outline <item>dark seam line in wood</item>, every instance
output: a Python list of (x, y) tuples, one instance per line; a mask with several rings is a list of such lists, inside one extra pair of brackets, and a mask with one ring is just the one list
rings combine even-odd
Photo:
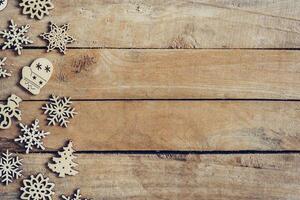
[[(118, 150), (98, 151), (94, 151), (88, 150), (90, 151), (76, 151), (76, 154), (122, 154), (127, 155), (125, 154), (131, 155), (135, 154), (140, 155), (167, 155), (171, 154), (178, 155), (191, 155), (189, 154), (198, 155), (229, 155), (248, 154), (300, 154), (300, 150), (246, 150), (224, 151), (191, 151), (185, 150), (187, 151), (173, 150), (156, 150), (158, 151), (152, 150), (136, 150), (132, 151), (128, 150)], [(58, 152), (56, 151), (34, 151), (30, 153), (33, 154), (53, 154)], [(25, 154), (25, 151), (14, 151), (17, 153), (21, 154)]]
[[(84, 50), (93, 49), (103, 49), (112, 50), (116, 49), (123, 50), (145, 50), (149, 49), (150, 50), (257, 50), (275, 50), (282, 51), (286, 50), (295, 51), (299, 51), (300, 49), (300, 48), (173, 48), (169, 47), (165, 48), (152, 48), (134, 47), (68, 47), (68, 49), (86, 49)], [(38, 46), (25, 46), (27, 47), (23, 47), (23, 49), (46, 49), (46, 47)]]
[[(76, 102), (124, 102), (128, 101), (133, 102), (138, 101), (136, 102), (143, 101), (150, 101), (148, 102), (156, 101), (160, 102), (160, 101), (164, 102), (169, 101), (178, 101), (176, 102), (185, 101), (205, 101), (212, 102), (216, 101), (220, 102), (224, 101), (224, 102), (228, 101), (241, 102), (300, 102), (300, 99), (217, 99), (219, 98), (211, 99), (210, 98), (204, 99), (192, 99), (186, 98), (188, 99), (71, 99), (71, 101)], [(49, 100), (47, 99), (42, 99), (28, 100), (24, 100), (23, 98), (23, 102), (44, 102)], [(6, 100), (7, 99), (2, 99), (0, 102), (5, 102)]]

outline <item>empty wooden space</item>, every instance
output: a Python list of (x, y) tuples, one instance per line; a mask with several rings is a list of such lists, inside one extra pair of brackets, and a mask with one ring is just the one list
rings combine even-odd
[[(36, 118), (40, 120), (43, 128), (52, 133), (44, 141), (48, 150), (54, 150), (62, 146), (67, 139), (72, 139), (76, 145), (78, 151), (133, 150), (193, 150), (198, 151), (229, 150), (299, 150), (300, 108), (300, 102), (265, 102), (197, 101), (118, 101), (114, 102), (90, 101), (81, 101), (73, 103), (78, 113), (67, 128), (55, 127), (46, 127), (46, 116), (42, 114), (41, 108), (44, 102), (24, 102), (21, 106), (23, 113), (23, 123), (30, 124)], [(11, 142), (19, 133), (19, 128), (16, 122), (13, 128), (2, 131), (0, 136), (4, 149), (17, 147)]]
[[(42, 173), (56, 184), (54, 200), (62, 194), (70, 194), (79, 187), (84, 197), (100, 200), (124, 199), (137, 200), (179, 199), (232, 200), (298, 200), (300, 195), (300, 30), (300, 0), (146, 0), (51, 0), (56, 7), (42, 20), (33, 20), (21, 14), (17, 0), (10, 0), (6, 9), (0, 12), (0, 30), (6, 29), (11, 18), (19, 25), (30, 24), (29, 34), (34, 43), (24, 49), (20, 57), (11, 51), (0, 51), (0, 58), (7, 57), (6, 68), (12, 73), (12, 77), (0, 80), (0, 102), (4, 103), (11, 93), (21, 97), (22, 123), (29, 124), (36, 119), (40, 120), (42, 129), (52, 133), (44, 139), (45, 151), (35, 150), (30, 154), (25, 154), (23, 148), (13, 141), (20, 133), (19, 122), (13, 120), (13, 126), (7, 130), (0, 130), (0, 153), (9, 150), (18, 154), (23, 160), (23, 177), (8, 186), (0, 185), (0, 200), (14, 200), (20, 197), (19, 189), (23, 179), (33, 174)], [(54, 74), (38, 96), (32, 96), (19, 85), (22, 67), (30, 65), (33, 60), (43, 56), (54, 64)], [(46, 116), (41, 109), (51, 94), (72, 97), (74, 106), (78, 114), (71, 120), (68, 128), (47, 126)], [(79, 173), (73, 177), (59, 178), (47, 168), (46, 163), (67, 140), (72, 140), (75, 146)], [(72, 43), (64, 56), (55, 52), (45, 53), (45, 42), (38, 35), (47, 31), (50, 20), (59, 25), (70, 23), (70, 34), (76, 38), (76, 42)]]

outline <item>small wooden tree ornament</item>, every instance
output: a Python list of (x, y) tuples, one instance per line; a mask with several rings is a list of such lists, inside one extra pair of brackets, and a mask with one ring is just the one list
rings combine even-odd
[(20, 85), (24, 87), (27, 90), (34, 95), (38, 95), (39, 94), (42, 87), (44, 87), (49, 80), (52, 74), (53, 70), (53, 66), (51, 62), (48, 59), (44, 58), (39, 58), (35, 60), (34, 60), (30, 67), (27, 66), (23, 67), (22, 72), (22, 78), (20, 82)]
[(22, 99), (16, 95), (14, 94), (12, 94), (8, 99), (6, 105), (0, 104), (0, 129), (7, 129), (11, 126), (12, 120), (13, 117), (17, 118), (20, 122), (21, 118), (21, 111), (18, 109), (17, 108), (19, 107), (19, 103), (22, 102)]
[(78, 172), (72, 168), (75, 167), (79, 164), (73, 162), (73, 158), (74, 159), (77, 157), (72, 154), (76, 151), (73, 149), (73, 145), (72, 141), (69, 141), (68, 145), (65, 147), (63, 147), (63, 151), (59, 151), (58, 154), (61, 156), (59, 157), (53, 157), (52, 160), (55, 163), (48, 163), (48, 167), (54, 172), (58, 173), (58, 176), (61, 177), (65, 177), (65, 175), (75, 176)]

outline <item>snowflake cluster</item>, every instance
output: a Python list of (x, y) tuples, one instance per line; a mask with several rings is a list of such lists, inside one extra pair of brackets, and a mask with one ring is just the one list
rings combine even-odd
[(29, 128), (28, 126), (21, 123), (19, 124), (21, 128), (21, 135), (17, 138), (14, 140), (17, 142), (26, 144), (25, 145), (27, 155), (31, 149), (32, 150), (34, 146), (37, 148), (44, 150), (45, 148), (43, 145), (42, 139), (51, 133), (39, 130), (39, 120), (36, 119), (34, 123)]
[(78, 189), (77, 188), (76, 193), (73, 194), (73, 197), (69, 196), (68, 197), (64, 195), (62, 195), (62, 199), (65, 200), (89, 200), (87, 199), (83, 199), (80, 193), (80, 189)]
[(22, 45), (25, 44), (25, 45), (33, 43), (34, 42), (30, 40), (28, 36), (25, 35), (30, 27), (31, 26), (27, 25), (19, 27), (15, 24), (13, 20), (10, 20), (10, 22), (9, 29), (7, 30), (0, 31), (0, 35), (7, 41), (5, 41), (3, 46), (2, 47), (3, 50), (10, 48), (14, 48), (15, 51), (17, 51), (18, 55), (21, 55), (21, 50), (23, 49)]
[(0, 174), (1, 182), (6, 184), (7, 185), (13, 181), (13, 179), (17, 179), (22, 176), (21, 174), (22, 170), (19, 168), (22, 166), (21, 159), (20, 160), (17, 156), (13, 156), (10, 152), (9, 154), (8, 150), (4, 153), (1, 154), (3, 155), (0, 159)]
[(11, 76), (11, 74), (5, 69), (3, 67), (5, 64), (5, 62), (7, 58), (5, 57), (1, 60), (0, 58), (0, 78), (5, 78)]
[(67, 127), (68, 123), (69, 123), (68, 119), (71, 118), (73, 118), (76, 113), (74, 108), (71, 107), (72, 102), (70, 100), (72, 99), (69, 97), (64, 97), (60, 98), (59, 96), (51, 95), (50, 99), (50, 103), (42, 107), (43, 110), (45, 110), (44, 113), (48, 115), (47, 121), (48, 119), (48, 125), (56, 125), (56, 123), (63, 127)]

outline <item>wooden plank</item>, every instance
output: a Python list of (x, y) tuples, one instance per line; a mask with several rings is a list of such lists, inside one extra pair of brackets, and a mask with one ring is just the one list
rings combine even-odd
[[(20, 106), (23, 113), (22, 123), (30, 123), (36, 118), (40, 120), (43, 128), (52, 134), (44, 140), (48, 151), (59, 148), (68, 138), (76, 141), (77, 150), (81, 151), (108, 150), (299, 150), (300, 111), (300, 102), (261, 102), (183, 101), (118, 101), (114, 102), (88, 101), (82, 101), (73, 103), (79, 114), (72, 120), (68, 128), (54, 127), (46, 127), (45, 115), (42, 115), (41, 107), (44, 102), (25, 102)], [(19, 133), (16, 123), (9, 129), (1, 132), (0, 149), (16, 148), (12, 141)]]
[[(36, 174), (40, 171), (51, 179), (49, 180), (56, 183), (55, 189), (56, 195), (54, 199), (58, 199), (58, 196), (62, 194), (69, 194), (77, 188), (81, 188), (82, 193), (86, 196), (97, 200), (112, 199), (128, 199), (132, 200), (145, 199), (157, 200), (166, 199), (196, 199), (225, 200), (229, 199), (250, 200), (256, 199), (261, 200), (287, 199), (294, 200), (299, 199), (300, 193), (299, 171), (300, 165), (300, 157), (298, 154), (292, 155), (109, 155), (99, 155), (95, 154), (81, 155), (77, 159), (79, 174), (73, 177), (58, 178), (44, 166), (47, 163), (52, 155), (36, 154), (32, 154), (24, 156), (22, 155), (24, 166), (24, 176), (27, 177), (32, 174)], [(21, 180), (4, 187), (1, 187), (0, 198), (4, 200), (14, 200), (18, 198)]]
[[(0, 52), (0, 57), (8, 56), (7, 67), (14, 75), (10, 78), (1, 80), (0, 87), (0, 99), (4, 100), (12, 93), (16, 93), (26, 100), (39, 99), (46, 99), (51, 93), (68, 96), (77, 99), (196, 99), (204, 98), (239, 99), (300, 99), (300, 81), (299, 77), (300, 57), (300, 51), (268, 51), (238, 50), (119, 50), (108, 50), (90, 49), (88, 50), (70, 50), (66, 56), (62, 56), (55, 54), (43, 54), (41, 50), (25, 50), (21, 59), (8, 52)], [(21, 68), (30, 64), (34, 59), (45, 56), (54, 63), (55, 71), (50, 81), (38, 96), (33, 96), (23, 90), (19, 83), (21, 76)]]
[(30, 33), (35, 42), (32, 46), (45, 46), (45, 42), (36, 36), (47, 30), (47, 24), (50, 20), (59, 24), (70, 23), (71, 27), (70, 33), (77, 38), (77, 42), (70, 46), (75, 47), (102, 47), (125, 48), (299, 48), (300, 40), (299, 28), (300, 22), (299, 2), (295, 0), (280, 1), (266, 0), (249, 1), (239, 0), (231, 1), (193, 0), (189, 1), (175, 0), (163, 1), (159, 0), (133, 1), (125, 0), (110, 1), (100, 0), (78, 0), (66, 1), (54, 0), (55, 8), (49, 16), (40, 21), (36, 20), (28, 21), (28, 17), (21, 14), (16, 1), (10, 1), (8, 7), (0, 13), (0, 29), (6, 28), (8, 19), (12, 18), (19, 24), (29, 23), (32, 27)]

